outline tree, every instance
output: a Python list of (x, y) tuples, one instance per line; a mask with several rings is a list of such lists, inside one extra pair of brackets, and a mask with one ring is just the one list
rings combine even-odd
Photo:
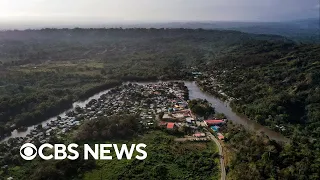
[(192, 112), (196, 114), (197, 115), (202, 116), (206, 118), (208, 117), (215, 112), (214, 109), (210, 103), (206, 100), (199, 99), (196, 99), (189, 101), (188, 105)]
[(162, 164), (155, 166), (152, 171), (154, 177), (158, 179), (166, 179), (168, 174), (168, 167), (167, 169), (166, 165)]
[(159, 119), (162, 120), (164, 115), (164, 112), (160, 112), (159, 115)]
[(215, 116), (217, 117), (215, 118), (222, 119), (226, 119), (226, 118), (225, 114), (221, 113), (217, 113)]
[(100, 74), (102, 75), (106, 75), (107, 74), (105, 69), (101, 69)]

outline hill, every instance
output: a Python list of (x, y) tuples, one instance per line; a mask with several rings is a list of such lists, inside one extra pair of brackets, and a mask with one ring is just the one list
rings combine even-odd
[[(216, 90), (210, 80), (215, 79), (219, 81), (220, 89), (235, 100), (231, 102), (235, 110), (264, 125), (280, 131), (291, 139), (291, 143), (284, 146), (280, 145), (274, 145), (284, 161), (276, 161), (278, 170), (266, 162), (267, 152), (261, 164), (261, 155), (247, 152), (252, 152), (257, 145), (252, 145), (243, 153), (239, 152), (240, 159), (234, 160), (234, 167), (243, 167), (243, 158), (258, 175), (253, 177), (295, 179), (319, 179), (319, 106), (320, 102), (319, 95), (319, 44), (299, 44), (282, 36), (251, 34), (229, 30), (177, 29), (137, 29), (52, 29), (0, 32), (0, 136), (6, 134), (14, 128), (34, 124), (70, 106), (72, 102), (105, 88), (114, 86), (123, 81), (133, 80), (180, 79), (193, 79), (191, 72), (194, 68), (205, 73), (199, 81), (204, 90), (214, 94)], [(234, 140), (241, 144), (241, 138), (235, 134)], [(265, 168), (272, 169), (272, 174), (264, 173)], [(233, 173), (239, 180), (240, 173)], [(269, 148), (261, 148), (262, 152)], [(272, 155), (273, 160), (279, 158)]]
[[(283, 36), (294, 40), (298, 42), (307, 43), (320, 43), (320, 27), (318, 18), (312, 18), (308, 19), (304, 19), (291, 21), (271, 22), (231, 22), (233, 21), (227, 22), (222, 21), (220, 22), (181, 22), (167, 23), (145, 24), (141, 24), (137, 26), (147, 28), (151, 27), (162, 28), (180, 28), (195, 29), (200, 28), (208, 30), (216, 29), (225, 30), (233, 30), (248, 33), (260, 34), (277, 35)], [(124, 26), (127, 27), (132, 27), (138, 25), (133, 25), (131, 26)]]

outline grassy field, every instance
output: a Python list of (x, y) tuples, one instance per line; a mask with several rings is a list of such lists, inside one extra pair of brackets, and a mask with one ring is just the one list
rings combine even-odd
[(145, 143), (147, 146), (146, 151), (148, 155), (147, 159), (140, 161), (135, 159), (129, 160), (120, 160), (114, 159), (110, 161), (104, 161), (102, 160), (96, 161), (96, 168), (93, 170), (84, 174), (84, 179), (87, 180), (112, 179), (218, 179), (219, 175), (220, 175), (217, 154), (217, 149), (211, 141), (207, 143), (203, 142), (188, 142), (180, 143), (174, 142), (174, 136), (172, 136), (160, 131), (153, 131), (136, 140), (128, 142), (122, 142), (127, 144), (136, 143)]
[[(147, 145), (146, 150), (148, 157), (142, 161), (134, 159), (136, 154), (133, 155), (131, 160), (118, 160), (115, 154), (112, 154), (114, 160), (97, 160), (90, 163), (86, 161), (81, 162), (77, 161), (71, 162), (65, 161), (57, 161), (53, 160), (47, 161), (40, 160), (40, 158), (22, 165), (13, 166), (8, 169), (8, 173), (4, 173), (4, 171), (0, 170), (0, 176), (5, 178), (12, 177), (19, 179), (26, 179), (30, 178), (43, 179), (50, 177), (50, 179), (55, 179), (62, 176), (67, 176), (71, 179), (97, 180), (126, 179), (213, 179), (219, 179), (220, 175), (218, 153), (217, 147), (211, 142), (175, 142), (174, 139), (176, 136), (170, 135), (165, 132), (159, 131), (153, 131), (131, 140), (122, 140), (102, 142), (95, 142), (91, 141), (90, 144), (98, 143), (117, 144), (126, 144), (130, 147), (131, 144), (143, 143)], [(66, 144), (71, 143), (72, 135), (68, 134), (62, 141)], [(77, 173), (68, 174), (74, 167)], [(70, 169), (65, 171), (63, 169)], [(86, 163), (88, 165), (82, 165)]]
[(40, 64), (28, 64), (19, 66), (15, 66), (10, 68), (11, 71), (16, 71), (24, 73), (32, 73), (53, 72), (57, 72), (69, 74), (74, 74), (95, 75), (100, 75), (101, 71), (104, 67), (104, 63), (91, 60), (84, 60), (80, 61), (61, 61), (58, 63), (54, 63), (48, 62)]

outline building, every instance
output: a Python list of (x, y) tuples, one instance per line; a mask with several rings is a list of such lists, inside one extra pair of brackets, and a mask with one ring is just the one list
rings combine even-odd
[(194, 122), (194, 119), (190, 117), (187, 117), (186, 120), (186, 122), (191, 124), (192, 123)]
[(220, 140), (224, 140), (224, 136), (220, 133), (217, 133), (218, 139)]
[(167, 129), (175, 129), (176, 127), (175, 123), (167, 123)]
[(220, 127), (218, 126), (211, 126), (211, 128), (214, 132), (218, 132)]
[(205, 133), (196, 133), (192, 135), (195, 137), (199, 137), (197, 138), (206, 137)]
[(162, 118), (162, 120), (166, 121), (170, 121), (174, 119), (173, 117), (166, 113), (165, 113)]

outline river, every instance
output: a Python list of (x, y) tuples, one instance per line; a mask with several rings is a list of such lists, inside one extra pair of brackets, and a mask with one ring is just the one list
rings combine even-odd
[(38, 124), (31, 126), (28, 127), (26, 131), (20, 132), (19, 132), (16, 130), (12, 131), (10, 136), (7, 137), (2, 140), (2, 141), (6, 141), (11, 138), (22, 137), (28, 136), (26, 135), (30, 133), (31, 129), (32, 130), (37, 126), (40, 124), (43, 126), (44, 126), (49, 122), (57, 119), (57, 116), (59, 116), (63, 118), (66, 117), (66, 113), (70, 111), (76, 109), (74, 108), (78, 106), (81, 107), (85, 107), (87, 103), (91, 101), (93, 99), (97, 99), (102, 95), (106, 93), (111, 90), (107, 89), (109, 90), (105, 90), (98, 93), (83, 101), (78, 101), (73, 103), (72, 108), (69, 109), (58, 115), (48, 119)]
[[(273, 131), (268, 128), (246, 118), (239, 115), (232, 111), (228, 103), (224, 102), (213, 96), (203, 92), (194, 82), (184, 81), (185, 85), (189, 88), (189, 98), (194, 99), (198, 98), (205, 99), (212, 104), (217, 112), (225, 114), (228, 120), (230, 120), (238, 124), (242, 124), (246, 128), (250, 130), (255, 131), (259, 133), (263, 132), (265, 134), (271, 139), (278, 141), (286, 142), (289, 140), (279, 133)], [(27, 131), (21, 132), (14, 130), (10, 136), (6, 137), (3, 141), (5, 141), (11, 138), (20, 137), (25, 137), (36, 126), (40, 124), (45, 125), (50, 121), (55, 120), (58, 115), (48, 119), (36, 125), (28, 127)], [(86, 104), (93, 99), (98, 99), (102, 95), (108, 92), (110, 90), (105, 90), (92, 96), (84, 101), (80, 101), (73, 103), (73, 108), (69, 109), (58, 116), (65, 117), (67, 112), (74, 109), (76, 106), (85, 107)], [(158, 83), (156, 82), (144, 82), (140, 84)]]
[(288, 142), (288, 139), (281, 134), (270, 129), (257, 123), (257, 122), (250, 120), (247, 118), (243, 116), (241, 116), (234, 112), (227, 102), (222, 101), (217, 98), (213, 96), (203, 92), (196, 84), (195, 82), (185, 82), (185, 85), (188, 87), (189, 91), (189, 97), (190, 99), (194, 99), (198, 98), (205, 99), (212, 104), (216, 111), (220, 113), (224, 113), (226, 115), (227, 119), (232, 121), (235, 123), (243, 125), (246, 129), (260, 133), (262, 133), (266, 134), (269, 138), (277, 141)]

